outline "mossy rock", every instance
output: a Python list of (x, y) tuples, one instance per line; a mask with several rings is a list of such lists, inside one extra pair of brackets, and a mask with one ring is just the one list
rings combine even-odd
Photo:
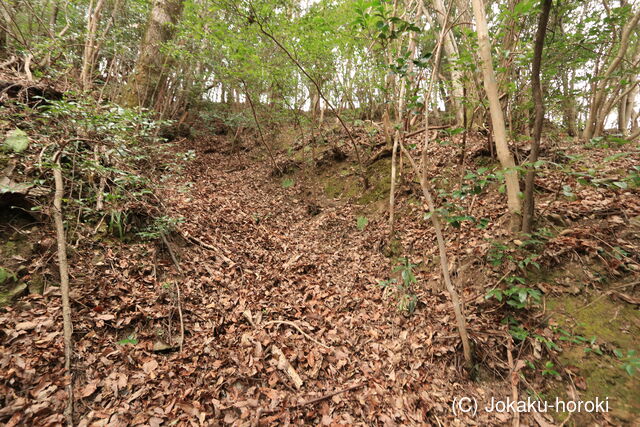
[(3, 285), (12, 281), (13, 281), (17, 280), (16, 276), (14, 272), (6, 268), (2, 267), (0, 267), (0, 285)]
[(13, 300), (24, 293), (27, 289), (27, 285), (23, 283), (18, 284), (7, 288), (3, 287), (5, 286), (0, 286), (0, 307), (6, 306), (12, 303)]
[(34, 244), (23, 238), (19, 238), (14, 240), (12, 239), (6, 241), (0, 245), (0, 254), (3, 258), (8, 259), (12, 257), (17, 256), (27, 259), (33, 254), (34, 248)]
[(28, 292), (31, 294), (43, 294), (45, 286), (45, 281), (43, 277), (44, 276), (33, 276), (27, 283)]
[(27, 288), (26, 284), (17, 282), (17, 275), (7, 268), (0, 267), (0, 307), (10, 304), (15, 298), (23, 293)]

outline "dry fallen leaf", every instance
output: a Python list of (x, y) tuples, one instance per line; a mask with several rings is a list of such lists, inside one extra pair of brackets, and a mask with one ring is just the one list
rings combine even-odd
[(83, 387), (79, 395), (81, 398), (85, 398), (89, 396), (95, 392), (100, 381), (99, 379), (95, 379)]
[(27, 330), (31, 330), (37, 327), (39, 323), (31, 321), (25, 321), (27, 322), (23, 322), (16, 324), (15, 329), (18, 331)]
[(158, 368), (158, 364), (156, 360), (155, 359), (151, 359), (149, 360), (143, 364), (143, 370), (145, 373), (153, 375), (153, 372)]

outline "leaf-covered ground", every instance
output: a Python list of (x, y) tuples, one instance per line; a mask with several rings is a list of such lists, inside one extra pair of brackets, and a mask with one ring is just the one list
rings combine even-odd
[[(384, 194), (363, 201), (360, 191), (349, 190), (355, 178), (353, 162), (337, 162), (316, 169), (301, 161), (284, 176), (277, 176), (260, 148), (234, 153), (225, 138), (203, 137), (168, 149), (157, 161), (167, 174), (154, 176), (163, 189), (157, 196), (169, 216), (185, 219), (167, 239), (180, 267), (179, 271), (162, 241), (126, 243), (111, 239), (85, 241), (71, 257), (75, 341), (74, 374), (76, 416), (79, 425), (233, 424), (237, 425), (312, 424), (492, 425), (510, 422), (509, 414), (454, 414), (451, 407), (455, 398), (473, 397), (482, 405), (493, 397), (504, 400), (512, 394), (507, 351), (517, 361), (542, 350), (523, 344), (515, 348), (499, 304), (485, 300), (486, 291), (500, 285), (506, 275), (520, 275), (510, 263), (494, 269), (486, 260), (494, 242), (503, 239), (504, 202), (496, 187), (460, 202), (475, 221), (463, 221), (459, 230), (449, 226), (447, 233), (452, 266), (466, 306), (467, 320), (479, 363), (472, 374), (464, 370), (450, 299), (440, 290), (434, 237), (423, 217), (424, 211), (407, 169), (399, 195), (398, 243), (402, 253), (418, 264), (417, 306), (412, 316), (399, 313), (393, 293), (377, 285), (390, 277), (395, 262), (388, 255), (388, 229)], [(30, 295), (1, 313), (0, 389), (3, 399), (0, 420), (9, 424), (43, 425), (61, 422), (65, 400), (61, 316), (56, 287), (51, 287), (42, 295)], [(547, 273), (569, 259), (591, 262), (599, 254), (610, 275), (624, 277), (638, 265), (637, 236), (625, 234), (640, 211), (637, 191), (617, 185), (578, 188), (574, 177), (564, 182), (551, 171), (540, 180), (541, 209), (564, 230), (547, 240), (537, 259)], [(442, 188), (454, 189), (460, 178), (448, 145), (432, 145), (432, 175)], [(614, 158), (607, 182), (615, 183), (637, 159), (637, 151)], [(523, 325), (545, 338), (556, 339), (543, 313), (523, 318)], [(543, 273), (538, 286), (545, 294), (574, 292), (569, 282), (565, 290)], [(471, 140), (467, 161), (477, 168), (482, 140)], [(626, 256), (605, 258), (605, 249), (616, 240)], [(518, 258), (518, 244), (497, 251)], [(285, 166), (292, 156), (282, 149), (277, 160)], [(551, 420), (523, 416), (521, 421), (543, 423)], [(175, 153), (196, 152), (177, 162)], [(180, 316), (185, 338), (180, 350)], [(629, 298), (634, 299), (632, 286), (622, 294)], [(578, 289), (588, 295), (587, 282)]]

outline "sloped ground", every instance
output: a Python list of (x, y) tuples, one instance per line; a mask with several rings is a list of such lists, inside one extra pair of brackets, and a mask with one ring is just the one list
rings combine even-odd
[[(75, 407), (79, 425), (233, 424), (238, 425), (307, 424), (382, 424), (485, 425), (509, 423), (510, 415), (479, 412), (474, 416), (451, 412), (454, 398), (473, 397), (482, 405), (493, 397), (502, 400), (511, 395), (506, 351), (512, 341), (497, 304), (484, 301), (485, 292), (501, 280), (504, 271), (484, 265), (492, 240), (505, 237), (500, 224), (505, 205), (496, 189), (465, 200), (468, 213), (491, 220), (483, 232), (464, 222), (457, 232), (448, 231), (448, 245), (467, 310), (469, 326), (479, 362), (474, 382), (464, 370), (450, 302), (444, 292), (426, 290), (439, 281), (434, 237), (422, 217), (424, 210), (412, 192), (409, 172), (399, 196), (398, 236), (403, 253), (420, 262), (417, 311), (409, 317), (399, 313), (392, 298), (377, 283), (389, 278), (392, 262), (384, 255), (388, 232), (385, 212), (373, 213), (347, 184), (355, 181), (352, 163), (345, 162), (322, 169), (304, 169), (278, 178), (260, 149), (230, 155), (226, 140), (205, 137), (177, 148), (179, 152), (195, 149), (195, 160), (177, 163), (174, 150), (169, 148), (159, 162), (179, 168), (169, 175), (155, 177), (165, 187), (158, 198), (170, 216), (185, 218), (168, 240), (183, 273), (179, 272), (162, 242), (125, 244), (116, 240), (93, 239), (82, 242), (71, 258), (75, 331)], [(41, 425), (61, 422), (65, 399), (60, 307), (56, 287), (47, 288), (44, 296), (31, 295), (1, 313), (1, 422)], [(541, 180), (541, 209), (562, 215), (564, 233), (547, 242), (539, 260), (547, 273), (570, 257), (588, 262), (595, 256), (595, 238), (621, 240), (616, 244), (626, 249), (626, 259), (607, 258), (614, 275), (637, 264), (637, 236), (625, 235), (629, 219), (639, 214), (637, 190), (588, 189), (575, 200), (562, 198), (563, 182), (551, 174)], [(452, 149), (434, 144), (431, 149), (432, 175), (448, 177), (457, 169), (447, 163)], [(535, 315), (524, 324), (544, 337), (556, 339), (542, 316)], [(569, 282), (566, 291), (544, 274), (539, 285), (550, 294), (573, 292)], [(342, 181), (339, 192), (315, 181), (336, 172)], [(512, 351), (515, 360), (535, 352), (524, 344)], [(620, 156), (611, 166), (623, 171), (632, 158)], [(184, 347), (179, 351), (180, 313), (184, 324)], [(369, 223), (359, 231), (356, 218), (365, 212)], [(469, 152), (477, 151), (480, 141), (475, 141)], [(277, 161), (288, 159), (282, 152)]]
[[(407, 318), (397, 312), (393, 304), (383, 300), (378, 281), (388, 278), (389, 260), (382, 255), (380, 237), (385, 220), (372, 220), (363, 232), (356, 228), (355, 207), (349, 203), (322, 207), (317, 216), (310, 213), (302, 184), (284, 190), (265, 161), (246, 162), (225, 154), (204, 153), (209, 144), (198, 145), (196, 159), (184, 167), (181, 183), (173, 182), (160, 197), (173, 215), (183, 215), (182, 234), (196, 237), (208, 247), (191, 243), (174, 235), (172, 245), (184, 273), (183, 279), (162, 247), (149, 244), (124, 245), (112, 241), (105, 250), (99, 242), (89, 243), (82, 257), (73, 256), (76, 410), (81, 425), (165, 424), (172, 421), (244, 424), (303, 423), (452, 423), (450, 404), (455, 396), (469, 395), (484, 399), (499, 387), (473, 384), (461, 370), (450, 305), (444, 296), (424, 296), (414, 316)], [(3, 392), (5, 403), (0, 415), (10, 423), (44, 424), (61, 421), (65, 398), (60, 317), (56, 288), (49, 288), (44, 296), (31, 295), (3, 314)], [(153, 352), (153, 344), (159, 341), (175, 343), (179, 331), (175, 283), (180, 287), (185, 336), (183, 351)], [(279, 349), (300, 378), (299, 389), (287, 373)], [(488, 347), (495, 339), (485, 331), (474, 337)], [(175, 191), (190, 186), (190, 192)], [(328, 398), (327, 393), (342, 392)]]
[[(266, 161), (248, 164), (220, 154), (204, 154), (202, 147), (198, 147), (197, 160), (190, 164), (186, 176), (195, 183), (192, 191), (181, 199), (174, 199), (171, 210), (187, 218), (182, 230), (218, 248), (231, 261), (219, 260), (210, 269), (220, 272), (205, 300), (193, 304), (212, 308), (210, 315), (220, 318), (216, 327), (225, 329), (216, 340), (227, 361), (220, 370), (209, 374), (218, 386), (213, 396), (220, 401), (217, 411), (229, 422), (260, 418), (265, 423), (292, 421), (353, 423), (390, 423), (451, 422), (450, 401), (459, 394), (481, 396), (484, 387), (476, 388), (461, 375), (455, 347), (458, 343), (447, 299), (434, 297), (424, 299), (415, 316), (407, 318), (399, 314), (389, 302), (382, 300), (382, 290), (376, 284), (389, 276), (390, 262), (383, 254), (381, 237), (386, 227), (384, 217), (374, 219), (362, 232), (356, 228), (357, 205), (350, 203), (337, 203), (312, 196), (302, 179), (289, 188), (283, 188)], [(299, 391), (291, 390), (295, 386), (273, 361), (273, 345), (279, 346), (304, 382)], [(200, 272), (203, 281), (211, 276), (205, 261), (183, 258), (185, 271)], [(319, 396), (353, 387), (359, 387), (315, 404), (288, 409)], [(302, 335), (290, 325), (268, 325), (273, 321), (292, 321), (325, 347)], [(257, 325), (252, 326), (243, 313), (249, 313)], [(204, 256), (215, 257), (217, 252), (204, 250)], [(319, 207), (317, 215), (309, 206)]]

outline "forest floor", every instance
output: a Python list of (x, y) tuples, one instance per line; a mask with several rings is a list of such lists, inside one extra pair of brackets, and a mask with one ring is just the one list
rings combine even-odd
[[(490, 221), (484, 230), (464, 222), (447, 240), (478, 362), (472, 373), (464, 369), (450, 299), (440, 288), (434, 237), (422, 218), (424, 209), (408, 177), (399, 192), (398, 238), (389, 249), (386, 207), (388, 158), (378, 159), (366, 167), (373, 184), (369, 190), (360, 189), (352, 158), (335, 160), (328, 145), (316, 155), (330, 159), (317, 168), (304, 161), (309, 153), (293, 143), (280, 146), (276, 158), (285, 176), (277, 174), (260, 146), (231, 147), (227, 138), (206, 135), (178, 144), (168, 144), (157, 160), (158, 199), (169, 216), (183, 218), (166, 242), (123, 241), (102, 235), (80, 242), (71, 257), (75, 333), (74, 380), (78, 425), (164, 425), (172, 422), (246, 425), (307, 424), (501, 425), (510, 422), (513, 414), (484, 412), (491, 399), (513, 398), (512, 381), (541, 397), (613, 396), (614, 414), (574, 415), (570, 423), (585, 419), (605, 423), (630, 423), (639, 411), (638, 378), (625, 374), (612, 352), (636, 350), (640, 325), (637, 294), (638, 234), (634, 231), (640, 210), (637, 191), (614, 186), (600, 187), (575, 197), (553, 175), (541, 180), (541, 209), (562, 217), (550, 217), (561, 224), (536, 256), (543, 270), (517, 272), (508, 262), (524, 259), (520, 246), (505, 243), (503, 196), (494, 187), (486, 194), (464, 200), (466, 212)], [(61, 420), (65, 399), (58, 287), (49, 287), (42, 296), (34, 292), (0, 314), (3, 356), (0, 360), (4, 401), (0, 421), (41, 425)], [(524, 276), (549, 299), (540, 311), (509, 312), (534, 339), (513, 342), (514, 328), (504, 323), (505, 308), (484, 296), (511, 274)], [(406, 292), (379, 283), (399, 275), (391, 272), (396, 262), (389, 252), (409, 257), (419, 282)], [(458, 166), (449, 163), (451, 148), (434, 144), (432, 172), (447, 177), (450, 192), (459, 180)], [(522, 414), (521, 423), (532, 425), (566, 421), (567, 415)], [(478, 400), (478, 414), (454, 412), (453, 400), (467, 397)], [(611, 171), (622, 174), (637, 158), (637, 152), (612, 159)], [(469, 142), (469, 158), (478, 166), (491, 161), (482, 158), (480, 138)], [(414, 310), (398, 310), (403, 297), (416, 298)], [(524, 380), (513, 379), (526, 370), (525, 359), (537, 364)], [(557, 357), (550, 345), (574, 346)], [(616, 314), (609, 322), (591, 323), (591, 319)], [(560, 307), (552, 321), (546, 307)], [(584, 347), (598, 350), (603, 356), (583, 353)], [(608, 256), (614, 246), (622, 250), (620, 257)], [(505, 264), (497, 267), (486, 259), (497, 259)]]

